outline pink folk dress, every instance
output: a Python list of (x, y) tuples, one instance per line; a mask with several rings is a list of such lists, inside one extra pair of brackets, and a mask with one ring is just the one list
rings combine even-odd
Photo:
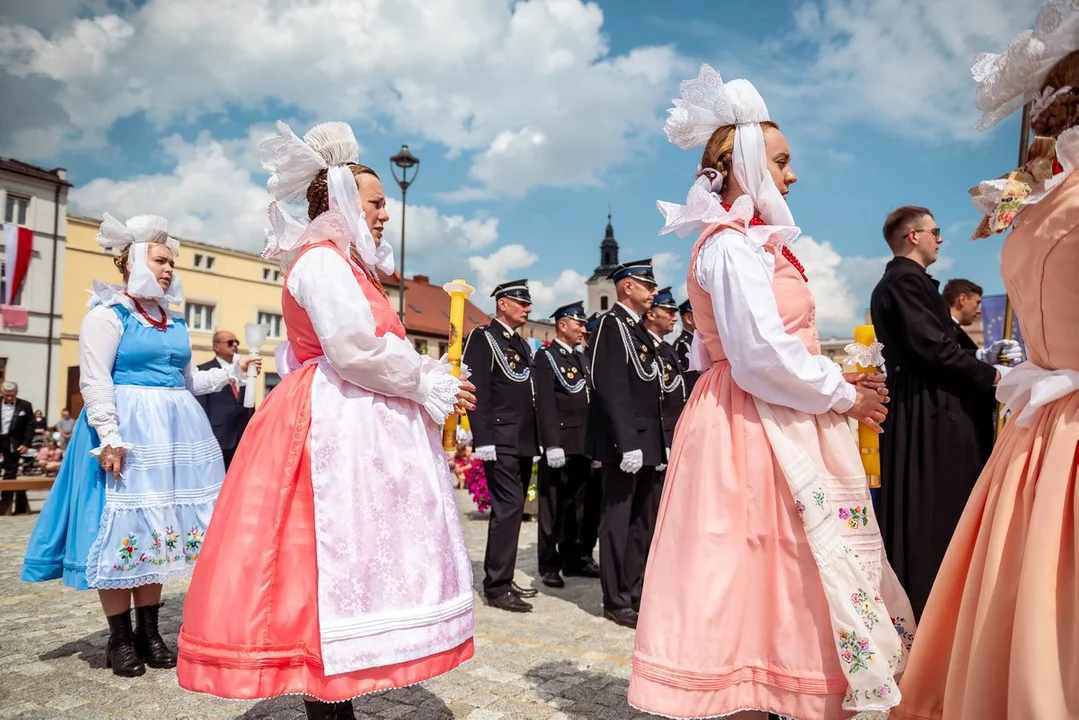
[(311, 223), (285, 279), (283, 307), (292, 356), (299, 364), (265, 400), (246, 431), (221, 491), (186, 598), (179, 644), (178, 680), (185, 689), (233, 699), (256, 699), (300, 693), (333, 703), (371, 692), (418, 683), (446, 672), (472, 657), (474, 624), (471, 565), (459, 523), (451, 475), (442, 450), (440, 430), (423, 407), (433, 376), (446, 367), (414, 352), (388, 300), (346, 253), (350, 235), (343, 217), (328, 211)]
[[(749, 227), (754, 210), (748, 198), (740, 198), (721, 221), (703, 231), (693, 250), (688, 286), (699, 336), (694, 349), (705, 368), (678, 423), (646, 573), (629, 690), (629, 703), (647, 712), (674, 718), (706, 718), (757, 709), (803, 720), (844, 718), (861, 711), (885, 710), (898, 702), (895, 674), (901, 672), (913, 630), (909, 602), (886, 561), (861, 462), (845, 417), (829, 408), (849, 408), (851, 399), (839, 368), (822, 360), (814, 321), (815, 303), (801, 272), (782, 254), (783, 237), (778, 228)], [(748, 361), (738, 344), (754, 345), (771, 332), (779, 335), (775, 352)], [(714, 273), (705, 289), (697, 268), (706, 247)], [(731, 361), (719, 334), (733, 331), (739, 357)], [(732, 328), (732, 316), (745, 317), (765, 317), (762, 326)], [(775, 270), (771, 276), (756, 269), (761, 285), (749, 285), (754, 261)], [(771, 404), (743, 390), (736, 378), (774, 400)], [(815, 408), (811, 413), (775, 403), (788, 397), (790, 403)], [(714, 258), (726, 252), (727, 266), (721, 267)]]
[(998, 397), (1014, 409), (966, 506), (932, 590), (901, 687), (905, 699), (893, 716), (905, 720), (1076, 720), (1079, 716), (1079, 381), (1079, 286), (1075, 279), (1079, 259), (1079, 128), (1061, 134), (1056, 147), (1063, 171), (1050, 195), (1023, 210), (1004, 244), (1001, 258), (1002, 274), (1022, 329), (1029, 360), (1013, 369), (998, 386)]

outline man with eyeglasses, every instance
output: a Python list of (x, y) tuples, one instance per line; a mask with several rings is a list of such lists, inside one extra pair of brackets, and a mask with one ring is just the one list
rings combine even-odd
[(909, 596), (916, 618), (920, 617), (937, 572), (970, 493), (987, 459), (976, 430), (978, 409), (992, 397), (1004, 371), (1001, 361), (1021, 362), (1022, 352), (1015, 341), (999, 341), (975, 354), (961, 347), (949, 307), (926, 269), (937, 260), (943, 239), (930, 209), (906, 205), (889, 214), (882, 232), (894, 256), (872, 294), (871, 313), (878, 340), (883, 344), (891, 409), (881, 437), (881, 487), (877, 514), (889, 560)]
[[(215, 436), (219, 443), (227, 471), (240, 440), (255, 410), (243, 407), (243, 387), (246, 381), (245, 374), (232, 367), (237, 363), (236, 355), (240, 344), (233, 332), (226, 330), (217, 330), (213, 337), (213, 347), (215, 358), (198, 366), (200, 370), (209, 370), (216, 367), (222, 367), (240, 379), (240, 386), (231, 383), (218, 392), (195, 397), (206, 412)], [(262, 362), (256, 358), (256, 362), (260, 367)]]

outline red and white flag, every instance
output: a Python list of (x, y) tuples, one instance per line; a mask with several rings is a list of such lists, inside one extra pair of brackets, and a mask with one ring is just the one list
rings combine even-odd
[(0, 300), (5, 305), (12, 305), (26, 279), (33, 249), (33, 234), (32, 230), (12, 224), (4, 224), (3, 229), (5, 252), (5, 288), (4, 297)]

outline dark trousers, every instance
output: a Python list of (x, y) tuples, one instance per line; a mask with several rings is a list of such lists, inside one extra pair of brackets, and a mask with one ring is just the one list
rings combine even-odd
[[(0, 438), (0, 472), (3, 480), (13, 480), (17, 478), (21, 457), (18, 451), (16, 442), (9, 436), (3, 434)], [(14, 514), (23, 514), (31, 512), (26, 491), (0, 491), (0, 515), (7, 515), (14, 501)]]
[(634, 605), (639, 605), (642, 593), (647, 560), (656, 526), (665, 472), (656, 470), (651, 482), (641, 481), (633, 498), (633, 510), (638, 520), (631, 528), (629, 542), (634, 557), (644, 558), (639, 564), (631, 568), (631, 595)]
[(228, 471), (236, 451), (236, 447), (227, 449), (223, 448), (221, 449), (225, 468), (227, 472)]
[(578, 515), (580, 519), (579, 532), (579, 545), (583, 559), (592, 559), (598, 542), (603, 492), (602, 468), (592, 468), (590, 463), (588, 478), (578, 496)]
[(599, 532), (601, 585), (605, 610), (632, 609), (634, 585), (643, 575), (648, 549), (640, 540), (647, 531), (641, 524), (647, 522), (644, 509), (655, 484), (656, 468), (646, 466), (635, 474), (621, 472), (618, 464), (606, 464), (602, 466), (603, 491), (600, 528)]
[(532, 458), (498, 454), (495, 462), (483, 462), (488, 486), (491, 497), (491, 509), (484, 563), (483, 592), (488, 599), (498, 597), (510, 591), (515, 569), (517, 547), (528, 485), (531, 479), (532, 467)]
[(580, 455), (566, 456), (566, 463), (562, 468), (553, 469), (548, 466), (545, 458), (541, 458), (538, 469), (537, 485), (539, 510), (538, 547), (538, 569), (541, 574), (556, 573), (563, 570), (572, 571), (581, 568), (583, 557), (579, 544), (578, 496), (590, 474), (590, 460)]

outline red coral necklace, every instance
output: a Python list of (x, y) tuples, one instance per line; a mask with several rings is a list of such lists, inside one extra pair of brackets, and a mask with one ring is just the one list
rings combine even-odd
[[(783, 256), (800, 274), (805, 282), (809, 281), (803, 266), (788, 245), (784, 244), (781, 251)], [(762, 226), (766, 224), (756, 213), (749, 221), (749, 226)], [(725, 202), (720, 202), (725, 210), (730, 211), (732, 204)]]
[(158, 307), (161, 314), (161, 318), (156, 320), (150, 316), (136, 298), (125, 292), (125, 294), (134, 304), (136, 310), (151, 326), (160, 331), (165, 331), (167, 327), (167, 315), (165, 309)]

